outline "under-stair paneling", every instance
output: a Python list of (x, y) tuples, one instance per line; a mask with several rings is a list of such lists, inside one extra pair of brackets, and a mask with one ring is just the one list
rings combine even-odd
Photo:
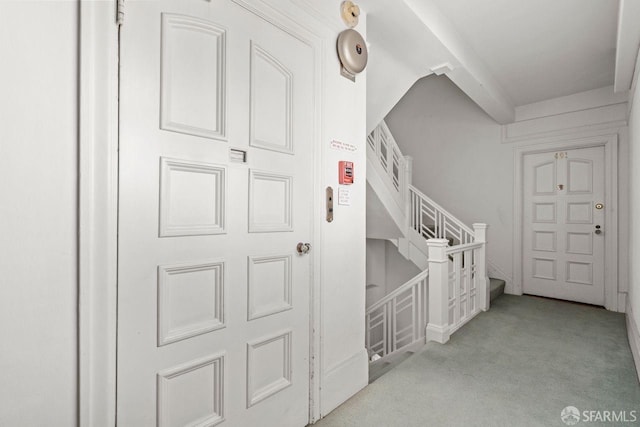
[(381, 299), (418, 274), (421, 270), (412, 262), (401, 255), (397, 246), (392, 242), (388, 240), (367, 238), (367, 280), (366, 303), (367, 308)]
[(387, 210), (375, 191), (374, 191), (371, 186), (367, 181), (366, 190), (367, 223), (366, 228), (367, 238), (372, 239), (397, 239), (403, 235), (402, 231)]

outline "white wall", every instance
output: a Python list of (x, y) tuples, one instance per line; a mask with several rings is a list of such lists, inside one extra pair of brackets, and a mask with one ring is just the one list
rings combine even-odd
[[(513, 278), (514, 168), (514, 149), (522, 146), (594, 135), (617, 134), (619, 142), (619, 246), (619, 291), (626, 292), (628, 265), (626, 246), (630, 221), (626, 210), (629, 170), (626, 119), (626, 95), (614, 95), (612, 88), (595, 90), (517, 108), (517, 122), (501, 127), (472, 101), (446, 77), (429, 76), (418, 81), (393, 109), (385, 119), (404, 154), (413, 156), (413, 184), (467, 224), (482, 222), (489, 224), (488, 237), (488, 255), (490, 276), (506, 279), (508, 291)], [(623, 301), (617, 309), (625, 310)]]
[[(640, 328), (640, 90), (636, 82), (632, 95), (632, 106), (629, 119), (629, 129), (630, 151), (629, 159), (632, 166), (630, 172), (630, 189), (629, 194), (631, 223), (629, 245), (629, 306), (631, 310), (628, 321), (630, 341), (636, 360), (636, 365), (640, 378), (640, 336), (638, 332)], [(639, 74), (638, 62), (635, 73)]]
[(2, 89), (0, 100), (0, 201), (0, 267), (1, 277), (0, 318), (3, 345), (0, 354), (0, 426), (73, 426), (76, 422), (76, 316), (77, 280), (76, 276), (77, 136), (77, 52), (78, 4), (73, 1), (40, 2), (4, 1), (0, 3), (0, 16), (6, 17), (0, 27), (0, 46)]
[(369, 307), (386, 295), (386, 245), (385, 240), (379, 239), (374, 239), (366, 238), (366, 307)]
[(395, 245), (389, 240), (367, 238), (366, 243), (366, 281), (367, 285), (366, 300), (366, 306), (367, 308), (418, 274), (422, 271), (414, 264), (402, 256)]
[(501, 269), (510, 274), (512, 269), (513, 187), (513, 158), (512, 147), (500, 143), (501, 127), (471, 100), (447, 78), (431, 76), (418, 81), (387, 116), (386, 122), (404, 154), (413, 156), (413, 185), (422, 191), (469, 226), (475, 222), (484, 222), (490, 225), (488, 232), (488, 257)]
[[(321, 414), (324, 416), (368, 383), (368, 358), (365, 346), (364, 314), (365, 310), (366, 248), (366, 73), (358, 75), (355, 83), (339, 75), (339, 64), (334, 48), (337, 31), (327, 33), (325, 56), (325, 81), (323, 153), (322, 207), (324, 204), (324, 188), (331, 186), (337, 196), (338, 186), (338, 161), (354, 161), (354, 184), (350, 186), (352, 198), (350, 207), (334, 203), (334, 220), (330, 223), (322, 220), (322, 297), (322, 375)], [(352, 152), (330, 149), (329, 144), (333, 139), (357, 146), (357, 150)], [(361, 15), (357, 30), (366, 35), (365, 17)], [(340, 0), (332, 0), (333, 10), (339, 11)]]

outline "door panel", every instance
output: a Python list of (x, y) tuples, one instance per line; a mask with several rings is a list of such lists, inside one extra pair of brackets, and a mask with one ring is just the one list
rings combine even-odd
[[(309, 349), (310, 257), (296, 254), (296, 243), (312, 238), (311, 184), (313, 125), (313, 52), (309, 46), (231, 2), (184, 0), (127, 3), (127, 22), (121, 29), (120, 164), (118, 306), (118, 425), (125, 426), (239, 425), (302, 426), (308, 422), (309, 396)], [(246, 157), (246, 162), (231, 162), (231, 158)], [(240, 156), (232, 156), (231, 149), (240, 150)]]
[(604, 305), (604, 210), (594, 206), (604, 200), (604, 147), (594, 147), (563, 152), (529, 154), (524, 157), (523, 288), (525, 293), (600, 305)]

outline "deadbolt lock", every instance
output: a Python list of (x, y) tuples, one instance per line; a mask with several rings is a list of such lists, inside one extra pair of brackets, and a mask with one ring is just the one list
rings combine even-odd
[(595, 206), (595, 208), (599, 210), (603, 209), (604, 205), (601, 203), (597, 203)]

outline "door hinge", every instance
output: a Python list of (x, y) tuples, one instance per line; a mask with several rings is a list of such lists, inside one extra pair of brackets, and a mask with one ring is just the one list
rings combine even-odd
[(125, 0), (117, 0), (117, 10), (116, 23), (119, 27), (123, 24), (124, 20), (124, 4)]

